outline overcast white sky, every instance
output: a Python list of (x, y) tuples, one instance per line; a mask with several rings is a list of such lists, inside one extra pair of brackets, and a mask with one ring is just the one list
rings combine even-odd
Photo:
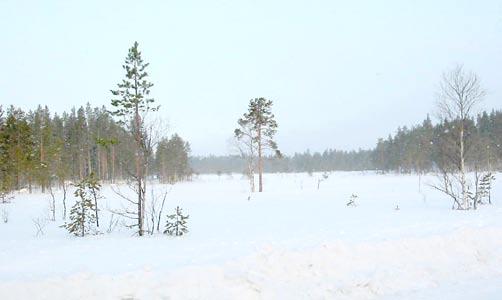
[(94, 106), (110, 104), (110, 91), (123, 76), (122, 64), (129, 47), (137, 39), (146, 61), (151, 62), (150, 73), (154, 84), (153, 95), (162, 106), (161, 114), (171, 124), (171, 132), (177, 132), (190, 141), (195, 154), (228, 154), (227, 141), (251, 98), (263, 96), (273, 100), (279, 128), (277, 139), (282, 150), (287, 153), (328, 148), (352, 149), (373, 147), (378, 137), (386, 136), (401, 125), (413, 125), (434, 111), (434, 92), (442, 72), (459, 63), (478, 74), (488, 92), (484, 108), (502, 109), (502, 1), (272, 1), (234, 1), (228, 0), (194, 1), (20, 1), (0, 0), (0, 56), (2, 68), (0, 74), (0, 104), (30, 108), (42, 103), (59, 112), (89, 102)]

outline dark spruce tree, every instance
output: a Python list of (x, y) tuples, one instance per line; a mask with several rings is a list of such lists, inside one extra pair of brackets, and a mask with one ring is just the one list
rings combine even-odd
[(2, 167), (4, 174), (4, 185), (7, 190), (14, 189), (20, 189), (25, 176), (32, 169), (33, 144), (32, 131), (24, 113), (20, 109), (16, 109), (11, 106), (8, 111), (4, 126), (1, 132), (2, 137), (0, 137), (3, 141), (1, 149), (4, 153), (4, 160), (2, 163)]
[(128, 172), (135, 183), (135, 189), (137, 196), (136, 204), (137, 208), (137, 221), (138, 235), (143, 237), (144, 233), (145, 205), (146, 179), (147, 166), (151, 150), (148, 144), (148, 139), (145, 127), (145, 123), (144, 116), (150, 111), (155, 111), (159, 108), (154, 106), (154, 99), (150, 97), (150, 90), (153, 85), (148, 79), (148, 74), (146, 70), (149, 64), (144, 62), (138, 48), (137, 41), (129, 50), (123, 68), (125, 71), (125, 78), (118, 85), (116, 90), (110, 90), (114, 98), (111, 103), (114, 108), (111, 114), (119, 118), (119, 122), (126, 127), (134, 139), (135, 153), (135, 170)]
[(259, 182), (259, 192), (263, 192), (263, 163), (265, 152), (272, 151), (276, 156), (281, 157), (281, 153), (278, 149), (277, 143), (274, 141), (274, 137), (277, 131), (278, 125), (272, 112), (272, 108), (273, 102), (264, 98), (256, 98), (249, 101), (248, 112), (243, 115), (244, 116), (237, 121), (239, 126), (234, 132), (235, 137), (239, 140), (249, 137), (246, 135), (249, 134), (252, 142), (255, 146), (257, 153), (257, 158)]

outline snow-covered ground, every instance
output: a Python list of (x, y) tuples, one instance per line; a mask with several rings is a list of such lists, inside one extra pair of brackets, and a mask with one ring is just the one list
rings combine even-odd
[[(0, 213), (8, 211), (8, 223), (0, 223), (0, 299), (336, 299), (502, 299), (502, 180), (497, 179), (492, 194), (494, 204), (475, 211), (453, 211), (449, 200), (426, 185), (435, 179), (424, 176), (420, 190), (418, 176), (379, 175), (368, 172), (338, 172), (333, 174), (317, 188), (319, 174), (265, 174), (265, 193), (249, 196), (247, 182), (240, 175), (202, 176), (193, 181), (172, 186), (154, 185), (155, 194), (170, 189), (164, 214), (171, 213), (178, 204), (190, 215), (188, 236), (173, 238), (158, 234), (141, 238), (132, 236), (133, 232), (119, 225), (112, 233), (106, 233), (110, 217), (109, 209), (121, 207), (124, 202), (106, 185), (102, 191), (106, 198), (100, 201), (102, 235), (80, 238), (72, 237), (62, 227), (60, 202), (57, 208), (57, 222), (47, 222), (43, 235), (37, 236), (33, 220), (44, 220), (48, 217), (49, 195), (18, 193), (12, 203), (0, 205)], [(358, 194), (357, 207), (346, 207), (352, 193)], [(126, 191), (125, 186), (114, 187)]]

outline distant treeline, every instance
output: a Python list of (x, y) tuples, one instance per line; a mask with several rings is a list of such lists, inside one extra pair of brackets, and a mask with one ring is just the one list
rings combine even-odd
[[(296, 153), (292, 156), (283, 156), (282, 158), (268, 157), (264, 160), (264, 171), (269, 173), (286, 172), (302, 172), (331, 171), (338, 170), (342, 171), (363, 170), (369, 170), (374, 169), (371, 150), (347, 151), (331, 150), (327, 150), (322, 153), (307, 151), (303, 153)], [(229, 155), (227, 156), (205, 156), (207, 157), (198, 156), (190, 158), (190, 163), (195, 173), (245, 173), (246, 161), (242, 157), (235, 155)]]
[[(394, 135), (390, 135), (385, 139), (379, 139), (375, 148), (369, 150), (343, 151), (329, 149), (321, 153), (308, 151), (281, 158), (267, 157), (264, 166), (265, 172), (298, 172), (343, 171), (376, 170), (384, 172), (390, 171), (403, 173), (418, 172), (430, 172), (445, 161), (444, 143), (455, 138), (457, 122), (441, 121), (434, 125), (428, 116), (422, 123), (411, 128), (400, 127)], [(477, 168), (479, 169), (502, 170), (502, 111), (493, 111), (480, 113), (476, 118), (467, 121), (466, 147), (476, 151), (468, 151), (474, 154), (467, 158), (467, 166), (471, 169)], [(217, 173), (244, 172), (246, 168), (246, 162), (242, 157), (235, 155), (222, 156), (192, 157), (190, 163), (195, 173)]]
[[(394, 136), (390, 136), (386, 139), (379, 139), (372, 155), (375, 168), (384, 171), (396, 171), (404, 173), (415, 172), (427, 172), (432, 171), (439, 166), (443, 166), (453, 159), (457, 158), (459, 133), (457, 129), (460, 121), (442, 121), (434, 125), (428, 116), (422, 123), (409, 129), (405, 127), (399, 128)], [(502, 111), (492, 111), (478, 114), (476, 118), (465, 121), (466, 134), (465, 132), (466, 164), (467, 168), (471, 170), (502, 170)]]

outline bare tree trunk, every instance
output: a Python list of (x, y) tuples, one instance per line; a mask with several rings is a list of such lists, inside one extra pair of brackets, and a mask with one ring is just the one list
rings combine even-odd
[(143, 182), (141, 168), (141, 164), (142, 164), (140, 156), (140, 151), (139, 147), (138, 147), (136, 155), (136, 170), (137, 190), (137, 194), (138, 198), (137, 202), (138, 208), (138, 232), (139, 236), (143, 236), (143, 197), (142, 192)]
[(261, 128), (259, 128), (258, 131), (258, 162), (259, 182), (259, 192), (263, 192), (263, 166), (262, 149), (261, 130)]
[(88, 147), (87, 156), (87, 169), (88, 171), (86, 175), (90, 175), (93, 171), (92, 169), (91, 154), (91, 150), (88, 144), (87, 149)]
[[(43, 141), (43, 132), (41, 133), (40, 144), (40, 162), (43, 164), (45, 160), (44, 146)], [(43, 178), (41, 181), (42, 194), (43, 193), (45, 193), (45, 183)]]
[(81, 210), (82, 217), (81, 232), (81, 236), (84, 237), (85, 235), (85, 206), (83, 204), (81, 205), (82, 211)]
[(141, 220), (142, 236), (144, 233), (144, 227), (145, 213), (145, 209), (146, 195), (145, 197), (146, 191), (146, 180), (143, 176), (142, 180), (141, 197), (142, 204), (141, 202)]
[(55, 196), (52, 188), (52, 184), (50, 182), (48, 186), (51, 197), (50, 210), (52, 215), (51, 217), (51, 221), (56, 221), (56, 214), (55, 210), (56, 210), (55, 200)]
[(97, 176), (98, 180), (105, 181), (106, 181), (106, 173), (104, 173), (104, 161), (106, 161), (106, 156), (104, 156), (102, 149), (101, 150), (99, 146), (96, 151), (96, 160)]
[(479, 181), (478, 168), (476, 165), (475, 172), (475, 193), (473, 199), (473, 209), (476, 210), (477, 208), (479, 193)]
[(251, 161), (249, 162), (248, 163), (248, 174), (250, 182), (251, 192), (254, 193), (255, 191), (255, 182), (253, 166), (253, 162)]
[(137, 190), (138, 198), (137, 202), (138, 210), (138, 232), (139, 236), (143, 236), (143, 225), (142, 210), (143, 206), (142, 205), (143, 201), (142, 192), (142, 182), (141, 175), (139, 169), (139, 158), (137, 158), (137, 163), (136, 161), (137, 167)]
[(418, 176), (418, 192), (421, 193), (421, 171), (419, 171)]
[(138, 232), (139, 236), (144, 236), (144, 199), (145, 201), (144, 191), (146, 188), (146, 183), (144, 179), (143, 168), (144, 170), (144, 153), (142, 147), (141, 126), (141, 122), (139, 112), (139, 105), (136, 101), (135, 108), (135, 127), (136, 152), (136, 173), (138, 201), (137, 203), (138, 207)]
[(108, 163), (108, 159), (107, 161), (108, 155), (107, 151), (102, 151), (102, 159), (101, 157), (102, 167), (101, 173), (102, 175), (102, 179), (107, 180), (109, 180)]
[(157, 232), (161, 231), (160, 230), (160, 224), (164, 207), (166, 198), (168, 192), (166, 191), (163, 196), (163, 198), (159, 213), (158, 212), (157, 228)]
[(98, 180), (103, 180), (102, 175), (101, 177), (102, 171), (101, 155), (101, 151), (102, 152), (100, 148), (97, 148), (96, 151), (96, 160), (97, 176)]
[(61, 183), (62, 188), (63, 192), (63, 201), (62, 199), (63, 207), (63, 220), (66, 220), (67, 211), (66, 202), (67, 192), (67, 188), (66, 184), (64, 180), (62, 180)]
[(93, 191), (92, 194), (94, 199), (95, 207), (96, 224), (97, 227), (99, 227), (99, 215), (98, 210), (99, 212), (98, 205), (97, 196), (95, 191)]
[(462, 122), (460, 126), (460, 176), (461, 176), (460, 180), (462, 196), (462, 203), (463, 209), (469, 209), (469, 205), (467, 191), (467, 187), (465, 169), (464, 145), (464, 123), (463, 125), (464, 120), (462, 118), (461, 122)]
[(112, 169), (111, 182), (114, 183), (115, 181), (116, 174), (115, 173), (115, 145), (112, 145), (111, 148), (111, 152), (112, 156), (111, 161), (112, 165)]
[(79, 180), (81, 180), (85, 177), (84, 174), (84, 163), (82, 159), (82, 153), (80, 153), (79, 156)]

